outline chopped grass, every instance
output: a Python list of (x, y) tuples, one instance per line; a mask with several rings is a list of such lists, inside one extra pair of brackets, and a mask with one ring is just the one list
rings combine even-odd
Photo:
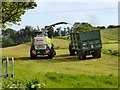
[[(59, 39), (53, 39), (54, 44), (55, 42), (55, 47), (60, 46), (60, 48), (56, 49), (57, 54), (54, 58), (54, 59), (39, 58), (34, 60), (30, 60), (29, 55), (29, 51), (30, 47), (29, 44), (24, 44), (12, 47), (5, 48), (1, 48), (2, 52), (2, 57), (14, 57), (15, 59), (15, 70), (14, 77), (12, 81), (8, 79), (3, 79), (3, 86), (8, 85), (10, 82), (11, 84), (11, 85), (15, 83), (20, 83), (22, 84), (17, 87), (27, 87), (26, 85), (29, 81), (32, 82), (33, 78), (37, 78), (41, 85), (42, 83), (46, 84), (41, 87), (48, 88), (114, 88), (118, 86), (118, 57), (104, 54), (102, 54), (102, 58), (98, 59), (94, 59), (90, 56), (87, 57), (87, 60), (81, 60), (83, 61), (78, 60), (77, 56), (69, 56), (69, 51), (68, 49), (64, 49), (68, 47), (69, 41), (67, 41)], [(103, 45), (103, 47), (104, 49), (109, 48), (113, 49), (118, 47), (111, 44), (107, 44)]]

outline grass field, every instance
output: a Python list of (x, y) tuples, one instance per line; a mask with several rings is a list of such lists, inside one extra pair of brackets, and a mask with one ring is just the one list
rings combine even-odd
[(105, 38), (111, 40), (116, 40), (116, 41), (120, 40), (118, 33), (119, 35), (119, 31), (118, 30), (120, 29), (116, 28), (112, 28), (110, 29), (105, 29), (101, 30), (101, 34), (102, 38)]
[[(39, 58), (34, 60), (30, 60), (29, 55), (29, 51), (30, 47), (28, 42), (28, 44), (24, 44), (12, 47), (5, 48), (1, 49), (2, 51), (2, 57), (6, 57), (6, 56), (15, 58), (15, 72), (14, 77), (11, 81), (11, 79), (3, 79), (2, 83), (4, 88), (10, 87), (25, 87), (30, 88), (33, 84), (33, 87), (53, 88), (117, 88), (118, 86), (118, 58), (119, 57), (105, 54), (102, 54), (102, 58), (98, 59), (94, 59), (90, 56), (87, 57), (87, 60), (81, 60), (83, 61), (78, 60), (77, 56), (69, 56), (68, 46), (70, 41), (68, 41), (60, 39), (53, 39), (53, 40), (57, 54), (54, 58), (54, 59)], [(117, 44), (111, 45), (113, 44), (105, 44), (104, 46), (103, 44), (103, 49), (117, 49)], [(38, 85), (40, 84), (41, 86)]]
[[(87, 60), (78, 60), (77, 56), (69, 56), (69, 53), (68, 48), (70, 40), (57, 39), (53, 39), (53, 41), (57, 55), (52, 59), (43, 58), (39, 58), (34, 60), (30, 60), (29, 52), (30, 48), (30, 43), (28, 43), (16, 46), (5, 48), (0, 48), (0, 54), (2, 54), (2, 58), (9, 57), (14, 57), (15, 59), (15, 67), (14, 78), (11, 79), (7, 78), (3, 78), (2, 81), (2, 87), (5, 88), (32, 88), (59, 88), (117, 88), (118, 86), (118, 57), (113, 54), (107, 55), (107, 53), (102, 53), (102, 57), (98, 59), (94, 59), (90, 56), (87, 57)], [(102, 51), (113, 51), (118, 50), (118, 29), (109, 29), (105, 30), (101, 30), (101, 34), (103, 46)]]

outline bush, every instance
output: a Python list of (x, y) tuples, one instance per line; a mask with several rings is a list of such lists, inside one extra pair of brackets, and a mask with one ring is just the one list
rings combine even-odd
[(43, 82), (42, 84), (38, 78), (35, 78), (28, 80), (15, 79), (11, 79), (7, 78), (8, 79), (4, 79), (2, 84), (2, 88), (7, 89), (11, 89), (12, 90), (14, 88), (27, 88), (29, 90), (35, 89), (35, 90), (39, 88), (43, 88), (44, 84)]
[(117, 56), (120, 56), (120, 54), (119, 50), (102, 50), (102, 53), (105, 54)]

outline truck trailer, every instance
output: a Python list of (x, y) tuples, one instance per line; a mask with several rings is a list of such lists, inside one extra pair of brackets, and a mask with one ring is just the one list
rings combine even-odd
[(69, 48), (70, 56), (78, 54), (77, 55), (80, 60), (86, 59), (87, 54), (88, 55), (92, 55), (94, 59), (95, 58), (100, 58), (101, 56), (102, 43), (101, 41), (100, 30), (92, 30), (94, 31), (80, 32), (74, 32), (70, 34), (70, 38), (71, 42), (70, 41)]

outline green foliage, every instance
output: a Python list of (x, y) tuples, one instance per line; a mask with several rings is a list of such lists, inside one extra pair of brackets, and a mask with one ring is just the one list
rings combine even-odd
[(17, 24), (19, 23), (16, 23), (21, 21), (21, 16), (25, 14), (24, 13), (27, 11), (25, 10), (33, 9), (38, 5), (34, 2), (2, 2), (2, 23), (4, 27), (6, 23), (7, 24), (10, 23)]
[(120, 51), (118, 50), (112, 50), (108, 49), (110, 50), (102, 50), (102, 53), (105, 54), (117, 56), (120, 56)]
[(7, 30), (2, 30), (2, 40), (3, 38), (2, 43), (3, 41), (2, 46), (2, 47), (6, 47), (10, 46), (17, 45), (24, 43), (29, 42), (31, 41), (31, 37), (32, 37), (35, 31), (34, 30), (31, 26), (26, 26), (25, 29), (20, 29), (20, 31), (16, 31), (10, 28), (5, 29)]
[(73, 28), (74, 26), (74, 31), (77, 32), (83, 32), (95, 30), (98, 28), (92, 26), (91, 24), (87, 23), (82, 23), (76, 22), (75, 24), (74, 22)]
[(11, 79), (7, 78), (5, 79), (3, 79), (2, 84), (2, 88), (6, 89), (11, 88), (9, 89), (18, 88), (27, 88), (28, 90), (32, 89), (36, 89), (44, 87), (43, 86), (43, 84), (41, 84), (39, 79), (37, 78), (33, 78), (29, 80), (25, 80), (18, 78), (17, 79), (15, 78)]
[(6, 47), (14, 45), (14, 41), (10, 38), (3, 37), (2, 40), (2, 47)]
[(108, 28), (118, 28), (116, 29), (120, 28), (120, 25), (110, 25), (106, 28), (110, 29)]
[(104, 88), (108, 87), (110, 88), (114, 88), (116, 87), (117, 89), (118, 83), (118, 77), (116, 77), (112, 75), (105, 76), (99, 75), (93, 75), (95, 76), (87, 75), (72, 75), (59, 73), (51, 72), (46, 72), (48, 73), (44, 74), (44, 77), (38, 78), (40, 77), (39, 74), (34, 78), (32, 78), (25, 80), (18, 78), (20, 79), (14, 79), (16, 78), (10, 79), (3, 79), (2, 89), (3, 88), (12, 88), (10, 89), (15, 88), (25, 88), (30, 90), (31, 89), (35, 89), (35, 90), (39, 88), (100, 88), (100, 87)]

